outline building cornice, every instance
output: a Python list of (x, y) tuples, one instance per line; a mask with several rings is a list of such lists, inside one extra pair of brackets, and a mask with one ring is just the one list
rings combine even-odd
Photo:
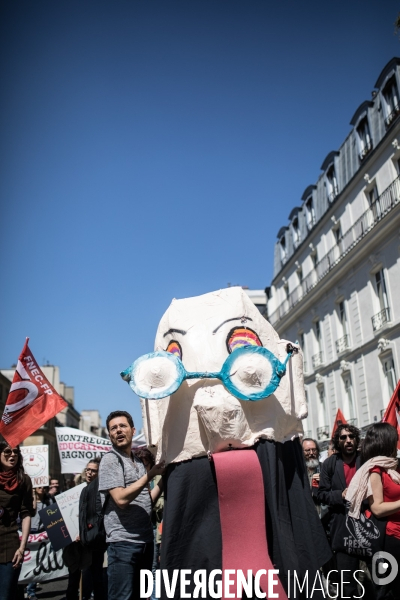
[(368, 171), (367, 166), (371, 164), (373, 157), (377, 158), (384, 150), (389, 137), (396, 137), (400, 131), (400, 119), (396, 124), (387, 131), (376, 147), (374, 147), (364, 160), (357, 171), (329, 206), (328, 208), (308, 234), (300, 243), (285, 263), (273, 278), (271, 285), (275, 285), (284, 275), (287, 276), (288, 272), (292, 270), (293, 265), (298, 258), (302, 250), (309, 245), (312, 236), (318, 237), (318, 235), (334, 214), (340, 204), (347, 201), (346, 197), (351, 191), (355, 187), (363, 180), (365, 175)]
[[(316, 302), (317, 298), (321, 296), (337, 284), (343, 276), (344, 272), (348, 272), (362, 260), (380, 246), (382, 242), (392, 230), (397, 230), (399, 226), (400, 206), (398, 202), (384, 218), (374, 226), (372, 230), (359, 240), (357, 244), (346, 253), (346, 260), (341, 260), (335, 264), (321, 280), (296, 304), (288, 310), (289, 311), (278, 320), (271, 323), (280, 334), (283, 331), (299, 318), (306, 310), (311, 308)], [(371, 235), (373, 231), (375, 235)]]

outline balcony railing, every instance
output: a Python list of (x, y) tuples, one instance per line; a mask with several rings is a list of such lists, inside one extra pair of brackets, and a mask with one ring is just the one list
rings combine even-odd
[(362, 215), (339, 239), (337, 244), (325, 255), (323, 256), (312, 271), (308, 274), (298, 286), (291, 291), (287, 298), (270, 316), (269, 320), (273, 326), (284, 316), (317, 285), (318, 282), (322, 279), (381, 221), (400, 201), (400, 177), (398, 177), (392, 183)]
[(319, 427), (317, 429), (317, 437), (318, 441), (325, 440), (329, 438), (330, 434), (328, 425), (323, 425), (325, 426)]
[(390, 321), (390, 308), (386, 307), (378, 313), (372, 317), (372, 321), (373, 331), (377, 331), (382, 328), (384, 324)]
[(324, 364), (323, 355), (322, 351), (317, 353), (312, 356), (312, 360), (313, 368), (315, 369)]
[(345, 350), (349, 348), (350, 343), (348, 334), (345, 334), (345, 335), (337, 340), (336, 341), (336, 350), (337, 354), (339, 354), (345, 351)]
[(304, 373), (308, 373), (307, 362), (308, 361), (303, 360), (303, 371)]
[(359, 157), (360, 161), (363, 161), (365, 157), (369, 154), (372, 149), (372, 142), (370, 139), (364, 146), (364, 147), (359, 154)]
[(395, 120), (399, 115), (400, 113), (400, 106), (398, 103), (394, 108), (392, 112), (385, 118), (385, 125), (387, 129)]
[(352, 425), (356, 427), (357, 427), (357, 418), (350, 418), (352, 419), (348, 419), (347, 422), (348, 425)]
[(304, 438), (311, 438), (312, 436), (312, 430), (305, 430), (304, 433)]

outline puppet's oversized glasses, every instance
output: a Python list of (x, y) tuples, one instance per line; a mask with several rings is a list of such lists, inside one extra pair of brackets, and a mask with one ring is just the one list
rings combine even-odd
[(121, 373), (121, 377), (128, 382), (133, 391), (141, 398), (150, 399), (161, 399), (174, 393), (186, 379), (219, 379), (230, 393), (239, 399), (244, 400), (256, 401), (269, 396), (275, 391), (279, 384), (281, 377), (285, 374), (287, 362), (296, 348), (288, 345), (288, 355), (283, 363), (271, 352), (264, 347), (246, 346), (235, 350), (228, 356), (219, 372), (187, 372), (179, 357), (169, 352), (159, 351), (147, 354), (137, 359), (131, 366)]

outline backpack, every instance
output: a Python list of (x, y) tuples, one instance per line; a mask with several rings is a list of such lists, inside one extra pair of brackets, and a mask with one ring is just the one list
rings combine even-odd
[[(81, 544), (84, 546), (89, 546), (96, 550), (106, 549), (106, 534), (104, 526), (104, 513), (110, 497), (110, 493), (107, 493), (103, 507), (101, 503), (101, 498), (99, 490), (99, 477), (96, 477), (93, 481), (84, 488), (80, 496), (79, 513), (79, 531)], [(122, 467), (123, 473), (125, 473), (123, 459), (115, 452)]]

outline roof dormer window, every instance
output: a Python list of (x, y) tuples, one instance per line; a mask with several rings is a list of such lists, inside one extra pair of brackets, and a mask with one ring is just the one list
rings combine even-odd
[(293, 242), (296, 248), (299, 244), (301, 240), (301, 233), (300, 235), (299, 221), (297, 215), (293, 220), (292, 222)]
[(327, 189), (328, 199), (331, 203), (337, 196), (339, 192), (338, 186), (335, 169), (333, 163), (329, 168), (326, 174), (327, 184)]
[(285, 263), (287, 259), (287, 256), (286, 239), (284, 234), (280, 239), (279, 241), (280, 253), (281, 263), (283, 264)]
[(393, 122), (400, 112), (399, 97), (398, 89), (396, 81), (394, 74), (389, 80), (383, 90), (383, 95), (385, 102), (385, 111), (386, 115), (385, 122), (386, 127), (389, 127), (392, 122)]
[(370, 134), (369, 126), (367, 117), (365, 116), (360, 122), (356, 129), (357, 133), (359, 149), (359, 158), (361, 162), (372, 149), (372, 142)]
[(315, 214), (314, 205), (312, 196), (310, 196), (307, 200), (305, 204), (306, 212), (306, 221), (308, 229), (311, 229), (314, 225), (316, 221)]

